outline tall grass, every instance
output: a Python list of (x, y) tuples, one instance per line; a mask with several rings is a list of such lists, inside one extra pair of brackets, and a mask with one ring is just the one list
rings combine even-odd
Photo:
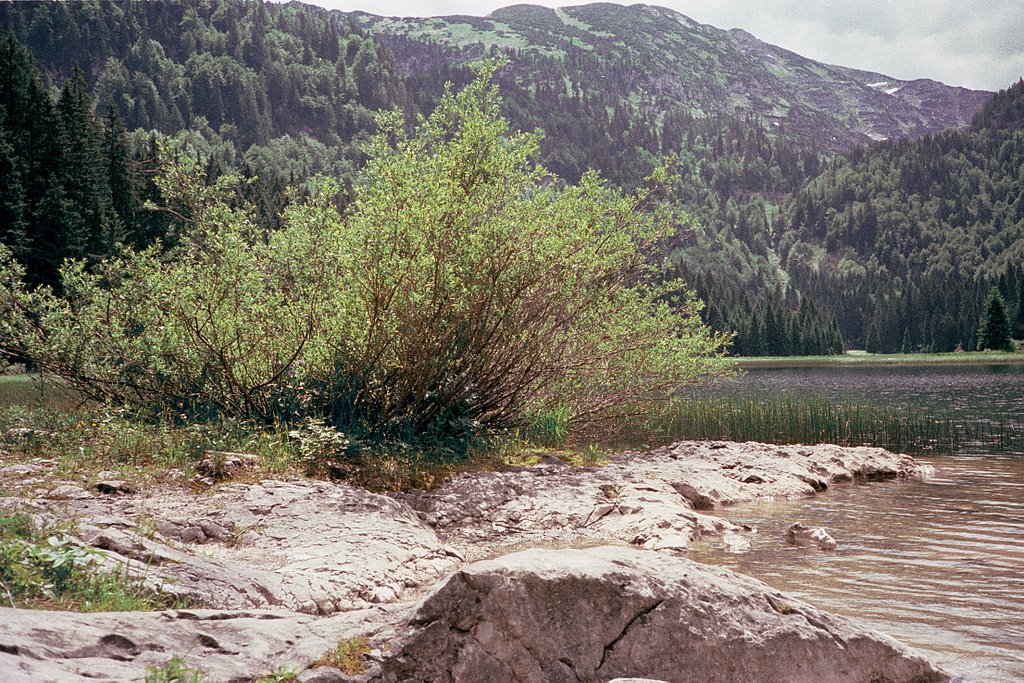
[(946, 414), (933, 414), (915, 409), (815, 399), (797, 399), (790, 397), (760, 400), (747, 398), (725, 397), (724, 398), (676, 399), (643, 426), (642, 433), (633, 435), (638, 441), (711, 440), (756, 441), (781, 444), (807, 444), (830, 443), (853, 446), (868, 445), (911, 454), (956, 453), (965, 441), (1005, 448), (1024, 445), (1024, 432), (1019, 425), (1008, 423), (966, 423)]

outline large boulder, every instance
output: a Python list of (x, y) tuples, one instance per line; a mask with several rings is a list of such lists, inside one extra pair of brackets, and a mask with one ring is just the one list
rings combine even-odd
[(605, 681), (616, 678), (646, 678), (670, 681), (753, 681), (768, 682), (877, 681), (926, 683), (950, 678), (920, 655), (890, 638), (868, 630), (847, 619), (829, 615), (750, 578), (669, 555), (611, 546), (578, 550), (529, 550), (464, 567), (433, 592), (413, 614), (411, 631), (384, 662), (380, 677), (387, 681)]
[(344, 639), (366, 638), (369, 645), (365, 673), (348, 677), (338, 670), (312, 669), (300, 675), (306, 681), (606, 681), (617, 678), (644, 678), (667, 681), (750, 681), (771, 682), (874, 681), (928, 683), (950, 679), (918, 653), (849, 620), (829, 615), (747, 577), (666, 554), (605, 546), (570, 550), (534, 549), (468, 565), (448, 577), (416, 604), (382, 606), (321, 617), (277, 611), (184, 610), (143, 614), (88, 614), (37, 612), (0, 608), (0, 670), (3, 681), (78, 680), (134, 680), (176, 655), (214, 681), (248, 681), (282, 668), (302, 670)]

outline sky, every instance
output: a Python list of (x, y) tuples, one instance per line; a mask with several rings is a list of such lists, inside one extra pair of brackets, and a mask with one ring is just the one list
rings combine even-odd
[[(1004, 89), (1024, 76), (1024, 0), (780, 0), (659, 0), (649, 3), (672, 8), (700, 22), (725, 29), (741, 28), (766, 41), (819, 61), (878, 72), (900, 79), (930, 78), (947, 84), (986, 90)], [(494, 0), (302, 0), (308, 3), (346, 11), (360, 10), (386, 16), (485, 15), (496, 8), (515, 2)], [(529, 0), (534, 4), (556, 7), (582, 3), (560, 0)]]

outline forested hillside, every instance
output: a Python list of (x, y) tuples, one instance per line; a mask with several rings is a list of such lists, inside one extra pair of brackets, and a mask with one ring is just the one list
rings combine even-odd
[[(1014, 321), (1021, 317), (1021, 85), (984, 102), (988, 94), (818, 64), (735, 31), (719, 31), (662, 8), (590, 5), (555, 11), (526, 6), (509, 7), (490, 16), (402, 20), (327, 11), (306, 5), (212, 0), (203, 2), (2, 3), (0, 7), (4, 91), (0, 103), (0, 237), (26, 261), (33, 281), (51, 283), (62, 259), (103, 256), (117, 244), (174, 243), (177, 214), (187, 218), (188, 206), (156, 213), (145, 206), (165, 204), (153, 176), (164, 154), (187, 154), (200, 159), (210, 183), (230, 169), (240, 175), (239, 195), (253, 204), (260, 224), (276, 229), (289, 188), (320, 172), (340, 178), (343, 205), (364, 159), (361, 144), (373, 132), (373, 110), (398, 107), (409, 121), (433, 110), (446, 82), (465, 85), (472, 59), (502, 55), (510, 61), (496, 76), (513, 129), (542, 131), (541, 152), (547, 168), (572, 183), (591, 167), (625, 189), (638, 187), (663, 157), (675, 158), (678, 177), (668, 198), (678, 206), (680, 229), (669, 243), (672, 265), (708, 303), (704, 316), (715, 328), (738, 331), (733, 350), (742, 355), (839, 352), (845, 346), (887, 351), (974, 348), (985, 293), (999, 284)], [(865, 147), (857, 143), (892, 137)]]
[[(159, 166), (157, 141), (170, 137), (201, 157), (211, 180), (229, 169), (251, 181), (243, 186), (243, 194), (257, 206), (264, 222), (278, 226), (287, 188), (319, 172), (339, 177), (348, 189), (363, 158), (358, 143), (372, 132), (374, 111), (407, 104), (401, 77), (396, 73), (390, 53), (341, 15), (310, 7), (218, 0), (207, 2), (44, 2), (0, 3), (0, 25), (10, 33), (3, 46), (4, 137), (11, 147), (5, 183), (13, 183), (1, 210), (13, 214), (7, 239), (31, 262), (30, 271), (38, 281), (51, 282), (62, 258), (109, 253), (118, 239), (137, 245), (167, 234), (167, 217), (141, 211), (142, 200), (156, 198), (151, 176)], [(18, 45), (23, 45), (36, 60), (37, 72)], [(118, 178), (100, 178), (114, 164)]]

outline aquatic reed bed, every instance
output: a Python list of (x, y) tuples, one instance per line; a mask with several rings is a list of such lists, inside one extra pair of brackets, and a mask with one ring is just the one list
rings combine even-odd
[(835, 402), (824, 399), (800, 399), (785, 397), (758, 400), (747, 398), (726, 397), (722, 398), (678, 398), (647, 422), (643, 437), (660, 442), (679, 440), (712, 440), (757, 441), (782, 444), (808, 444), (827, 443), (877, 446), (900, 452), (921, 454), (958, 452), (963, 436), (975, 437), (981, 433), (979, 429), (968, 435), (957, 421), (948, 415), (935, 415), (909, 408), (901, 408), (846, 402)]

